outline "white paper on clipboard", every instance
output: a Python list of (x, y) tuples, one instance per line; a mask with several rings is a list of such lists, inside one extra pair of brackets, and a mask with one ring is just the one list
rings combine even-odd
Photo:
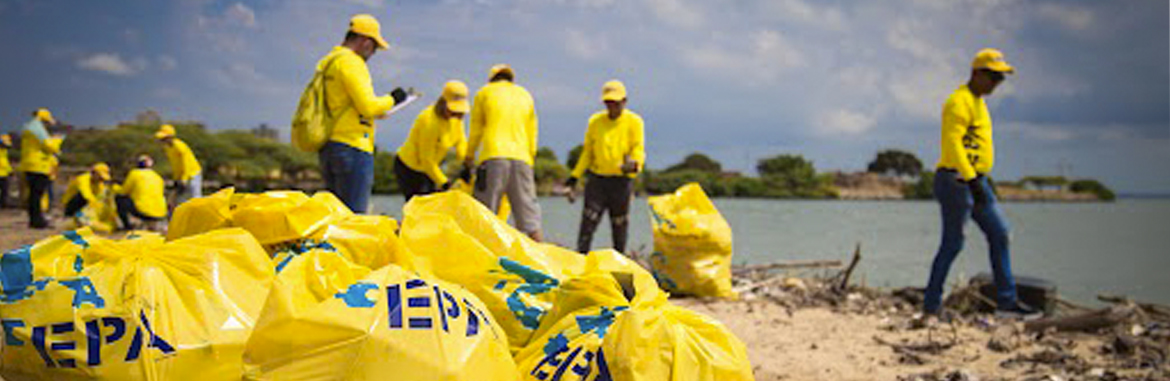
[(389, 116), (394, 114), (412, 103), (421, 97), (421, 93), (416, 93), (412, 94), (409, 94), (406, 99), (399, 103), (394, 105), (387, 113), (386, 116)]

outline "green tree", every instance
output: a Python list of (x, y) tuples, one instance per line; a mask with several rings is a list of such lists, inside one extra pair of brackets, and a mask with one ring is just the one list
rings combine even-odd
[(818, 175), (812, 162), (799, 155), (788, 155), (784, 154), (761, 160), (757, 165), (757, 169), (764, 183), (769, 187), (769, 197), (800, 197), (821, 198), (835, 196), (836, 192), (832, 187), (833, 179), (831, 175)]
[(571, 170), (575, 168), (584, 149), (583, 145), (579, 144), (572, 149), (568, 154), (566, 164), (567, 167)]
[(722, 173), (722, 164), (701, 153), (693, 153), (685, 157), (683, 161), (670, 167), (665, 170), (667, 172), (672, 172), (686, 170), (695, 170), (713, 173)]
[(933, 190), (934, 172), (930, 171), (925, 171), (920, 173), (917, 182), (906, 184), (903, 187), (903, 196), (908, 199), (933, 199), (934, 197)]
[(1116, 197), (1115, 193), (1108, 187), (1096, 180), (1090, 179), (1080, 179), (1072, 182), (1069, 187), (1070, 190), (1075, 193), (1087, 193), (1096, 195), (1099, 200), (1104, 201), (1114, 201)]
[(379, 151), (374, 154), (374, 176), (373, 193), (382, 194), (401, 193), (394, 171), (394, 164), (396, 156), (395, 152)]
[(867, 172), (881, 174), (891, 174), (913, 176), (919, 175), (923, 169), (923, 164), (914, 154), (904, 151), (893, 149), (880, 151), (876, 158), (868, 164)]

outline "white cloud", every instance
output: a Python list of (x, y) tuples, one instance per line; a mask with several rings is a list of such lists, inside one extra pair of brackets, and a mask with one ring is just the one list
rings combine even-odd
[(704, 24), (703, 14), (696, 8), (686, 3), (686, 0), (645, 0), (653, 13), (663, 21), (671, 25), (687, 28), (694, 28)]
[(224, 18), (228, 23), (249, 28), (253, 28), (257, 26), (256, 17), (255, 12), (250, 8), (242, 3), (237, 2), (228, 7), (225, 11)]
[(142, 69), (137, 69), (141, 63), (132, 64), (125, 61), (117, 54), (111, 53), (97, 53), (80, 59), (76, 62), (77, 66), (83, 69), (107, 73), (112, 75), (125, 77), (132, 76)]
[(1093, 25), (1094, 21), (1094, 14), (1085, 8), (1072, 5), (1052, 3), (1044, 3), (1039, 6), (1037, 10), (1039, 16), (1044, 19), (1054, 22), (1070, 30), (1077, 31), (1082, 31), (1087, 29)]
[(747, 38), (748, 46), (738, 51), (727, 50), (720, 43), (698, 48), (688, 48), (683, 50), (684, 60), (695, 69), (715, 71), (722, 75), (734, 77), (747, 84), (758, 85), (776, 80), (784, 71), (805, 65), (806, 59), (801, 51), (797, 50), (785, 37), (775, 30), (763, 30), (752, 34)]
[(859, 112), (843, 109), (836, 109), (829, 112), (821, 114), (817, 119), (816, 124), (816, 130), (819, 134), (826, 135), (855, 135), (863, 133), (873, 128), (876, 124), (876, 118)]
[(786, 20), (790, 20), (803, 23), (803, 24), (837, 31), (844, 30), (847, 26), (844, 14), (840, 8), (831, 6), (822, 6), (811, 4), (802, 0), (779, 0), (766, 2), (769, 7), (766, 8), (768, 12), (771, 12)]

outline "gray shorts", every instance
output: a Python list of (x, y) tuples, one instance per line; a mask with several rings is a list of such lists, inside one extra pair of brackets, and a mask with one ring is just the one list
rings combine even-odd
[(507, 194), (512, 210), (512, 218), (517, 229), (530, 235), (541, 230), (541, 210), (537, 202), (533, 168), (522, 161), (507, 159), (489, 159), (480, 164), (477, 169), (477, 176), (474, 194), (475, 198), (485, 205), (494, 213), (498, 211), (502, 196)]

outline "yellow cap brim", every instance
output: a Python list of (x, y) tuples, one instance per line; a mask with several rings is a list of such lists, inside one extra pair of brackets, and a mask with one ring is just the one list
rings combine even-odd
[(447, 106), (448, 110), (452, 112), (465, 114), (469, 112), (470, 108), (469, 102), (466, 100), (462, 100), (458, 101), (448, 101)]
[(377, 43), (380, 48), (384, 50), (388, 50), (390, 47), (389, 43), (381, 36), (372, 36), (372, 37)]
[(169, 133), (163, 132), (157, 132), (155, 135), (156, 139), (163, 139), (165, 138), (174, 136), (174, 135)]
[(986, 69), (992, 70), (998, 72), (1011, 74), (1014, 73), (1014, 68), (1010, 65), (1005, 62), (1001, 61), (995, 61), (997, 62), (992, 62), (987, 65)]
[(100, 179), (104, 181), (108, 181), (111, 180), (110, 174), (106, 172), (99, 172), (98, 175)]
[(615, 93), (607, 93), (602, 95), (601, 99), (603, 102), (608, 101), (615, 101), (620, 102), (626, 98), (624, 94), (613, 92)]

